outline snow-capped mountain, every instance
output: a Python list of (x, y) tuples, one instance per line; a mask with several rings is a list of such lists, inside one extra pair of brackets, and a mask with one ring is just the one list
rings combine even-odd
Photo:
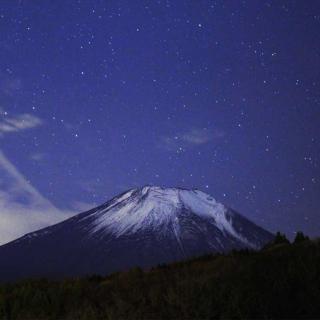
[(191, 190), (175, 188), (163, 188), (152, 186), (147, 186), (142, 188), (132, 189), (89, 211), (80, 214), (53, 226), (28, 234), (14, 241), (0, 247), (0, 279), (4, 280), (28, 277), (38, 277), (43, 276), (50, 277), (73, 276), (88, 274), (105, 274), (126, 269), (137, 266), (146, 267), (213, 252), (226, 252), (232, 249), (248, 248), (257, 249), (272, 239), (273, 235), (232, 210), (217, 202), (209, 195), (198, 190)]

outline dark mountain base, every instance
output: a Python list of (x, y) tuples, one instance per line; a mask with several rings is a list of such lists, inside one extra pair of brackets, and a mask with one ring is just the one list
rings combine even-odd
[(259, 252), (240, 251), (224, 255), (210, 255), (184, 262), (161, 266), (147, 272), (137, 269), (124, 273), (119, 273), (106, 277), (92, 277), (55, 282), (46, 280), (28, 281), (0, 286), (0, 319), (160, 319), (184, 319), (266, 318), (320, 318), (320, 243), (306, 240), (298, 244), (277, 244)]

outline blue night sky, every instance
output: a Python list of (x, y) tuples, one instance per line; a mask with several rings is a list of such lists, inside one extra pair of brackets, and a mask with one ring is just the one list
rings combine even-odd
[(168, 1), (94, 0), (80, 1), (30, 1), (2, 0), (0, 10), (0, 210), (0, 241), (7, 241), (25, 233), (105, 202), (111, 197), (130, 188), (147, 184), (200, 189), (271, 231), (281, 230), (292, 237), (295, 231), (302, 230), (312, 236), (320, 234), (319, 156), (320, 152), (320, 1)]

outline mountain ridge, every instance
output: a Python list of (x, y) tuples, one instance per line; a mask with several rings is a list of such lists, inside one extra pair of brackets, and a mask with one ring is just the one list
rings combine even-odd
[(100, 206), (79, 214), (57, 224), (28, 234), (14, 241), (0, 247), (0, 278), (11, 278), (49, 276), (57, 277), (97, 273), (102, 274), (124, 270), (135, 266), (146, 267), (213, 252), (227, 252), (233, 249), (240, 249), (245, 248), (258, 249), (272, 239), (273, 235), (231, 209), (218, 202), (211, 196), (197, 189), (171, 188), (166, 188), (154, 186), (145, 186), (140, 188), (131, 189), (118, 195)]

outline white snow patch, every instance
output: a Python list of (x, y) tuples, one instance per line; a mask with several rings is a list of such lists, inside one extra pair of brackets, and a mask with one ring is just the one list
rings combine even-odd
[(93, 223), (91, 232), (97, 232), (105, 229), (118, 236), (128, 233), (134, 233), (141, 229), (148, 229), (159, 230), (163, 232), (167, 230), (172, 230), (180, 245), (180, 230), (179, 215), (182, 211), (183, 207), (197, 215), (210, 220), (224, 233), (230, 234), (241, 241), (249, 244), (247, 240), (237, 233), (233, 227), (231, 218), (228, 219), (226, 214), (227, 208), (205, 193), (197, 190), (186, 190), (182, 189), (153, 187), (148, 186), (141, 189), (134, 189), (129, 191), (120, 197), (115, 199), (108, 207), (92, 214), (95, 218)]
[(130, 191), (130, 195), (125, 194), (124, 196), (117, 200), (105, 209), (95, 213), (96, 218), (94, 224), (93, 232), (106, 228), (114, 233), (118, 236), (127, 232), (135, 232), (142, 228), (146, 228), (150, 227), (154, 229), (169, 225), (169, 224), (176, 215), (179, 204), (178, 192), (174, 189), (163, 189), (155, 187), (144, 187), (141, 191), (135, 190)]
[(216, 226), (223, 232), (229, 233), (236, 238), (250, 246), (250, 243), (235, 230), (232, 224), (232, 220), (230, 217), (228, 221), (226, 214), (227, 210), (225, 206), (219, 203), (214, 199), (207, 194), (198, 190), (193, 191), (183, 190), (181, 193), (181, 198), (183, 202), (190, 210), (199, 215), (211, 218), (213, 218)]

